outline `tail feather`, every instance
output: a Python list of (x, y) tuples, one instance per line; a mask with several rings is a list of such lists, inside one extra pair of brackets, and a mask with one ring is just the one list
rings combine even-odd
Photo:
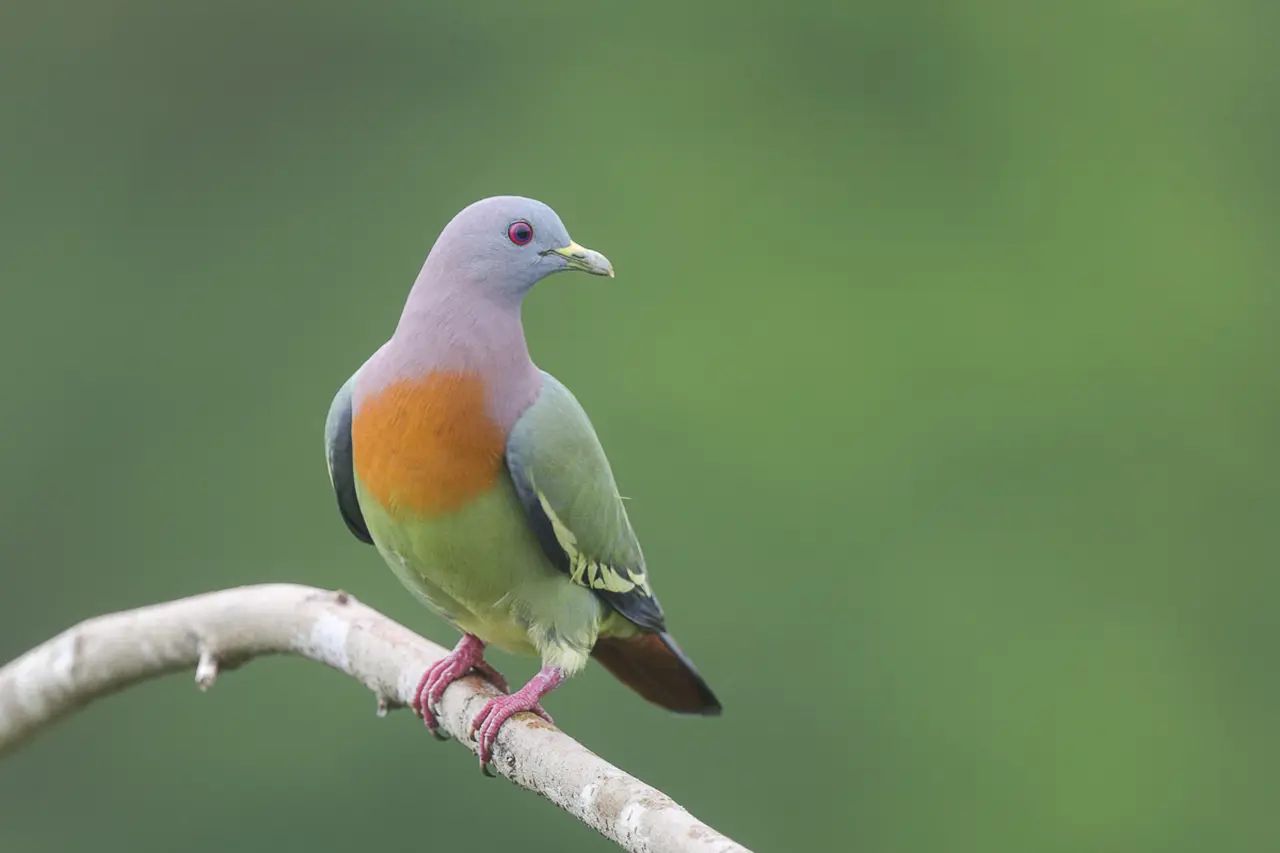
[(597, 641), (591, 655), (620, 681), (650, 702), (677, 713), (707, 715), (719, 715), (722, 709), (720, 704), (704, 680), (670, 635), (666, 633), (657, 634), (641, 633), (629, 638), (601, 637)]

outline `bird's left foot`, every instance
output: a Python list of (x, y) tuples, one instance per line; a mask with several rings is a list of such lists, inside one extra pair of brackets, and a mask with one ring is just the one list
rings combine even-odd
[(563, 670), (556, 667), (545, 667), (516, 693), (490, 699), (472, 722), (469, 734), (476, 737), (479, 748), (479, 757), (482, 771), (490, 761), (498, 732), (505, 721), (515, 714), (526, 711), (536, 714), (550, 724), (554, 724), (552, 718), (541, 706), (540, 700), (564, 680)]

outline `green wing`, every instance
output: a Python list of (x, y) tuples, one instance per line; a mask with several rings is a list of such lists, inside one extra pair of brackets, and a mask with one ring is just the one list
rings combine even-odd
[(326, 457), (330, 478), (340, 513), (347, 527), (357, 539), (371, 545), (373, 541), (359, 505), (355, 484), (353, 461), (351, 428), (352, 414), (352, 393), (357, 374), (353, 374), (338, 391), (332, 402), (326, 419), (325, 430)]
[(607, 604), (631, 622), (648, 631), (665, 632), (664, 614), (650, 586), (641, 549), (628, 518), (607, 459), (585, 411), (567, 388), (543, 370), (540, 396), (515, 424), (507, 442), (506, 462), (530, 523), (549, 559), (575, 583), (592, 590)]

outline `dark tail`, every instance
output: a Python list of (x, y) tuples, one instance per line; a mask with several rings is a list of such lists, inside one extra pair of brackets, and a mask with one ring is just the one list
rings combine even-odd
[(689, 659), (683, 653), (670, 635), (641, 633), (629, 638), (598, 638), (591, 655), (619, 680), (647, 700), (669, 710), (684, 714), (717, 715), (721, 713), (721, 705)]

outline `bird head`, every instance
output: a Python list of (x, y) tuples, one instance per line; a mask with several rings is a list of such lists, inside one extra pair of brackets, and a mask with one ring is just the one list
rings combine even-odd
[(580, 271), (595, 275), (614, 277), (612, 265), (606, 257), (573, 241), (561, 219), (551, 207), (537, 200), (516, 196), (498, 196), (477, 201), (456, 214), (440, 234), (426, 262), (441, 279), (462, 283), (469, 288), (487, 288), (497, 295), (520, 298), (536, 283), (550, 274), (565, 271)]

